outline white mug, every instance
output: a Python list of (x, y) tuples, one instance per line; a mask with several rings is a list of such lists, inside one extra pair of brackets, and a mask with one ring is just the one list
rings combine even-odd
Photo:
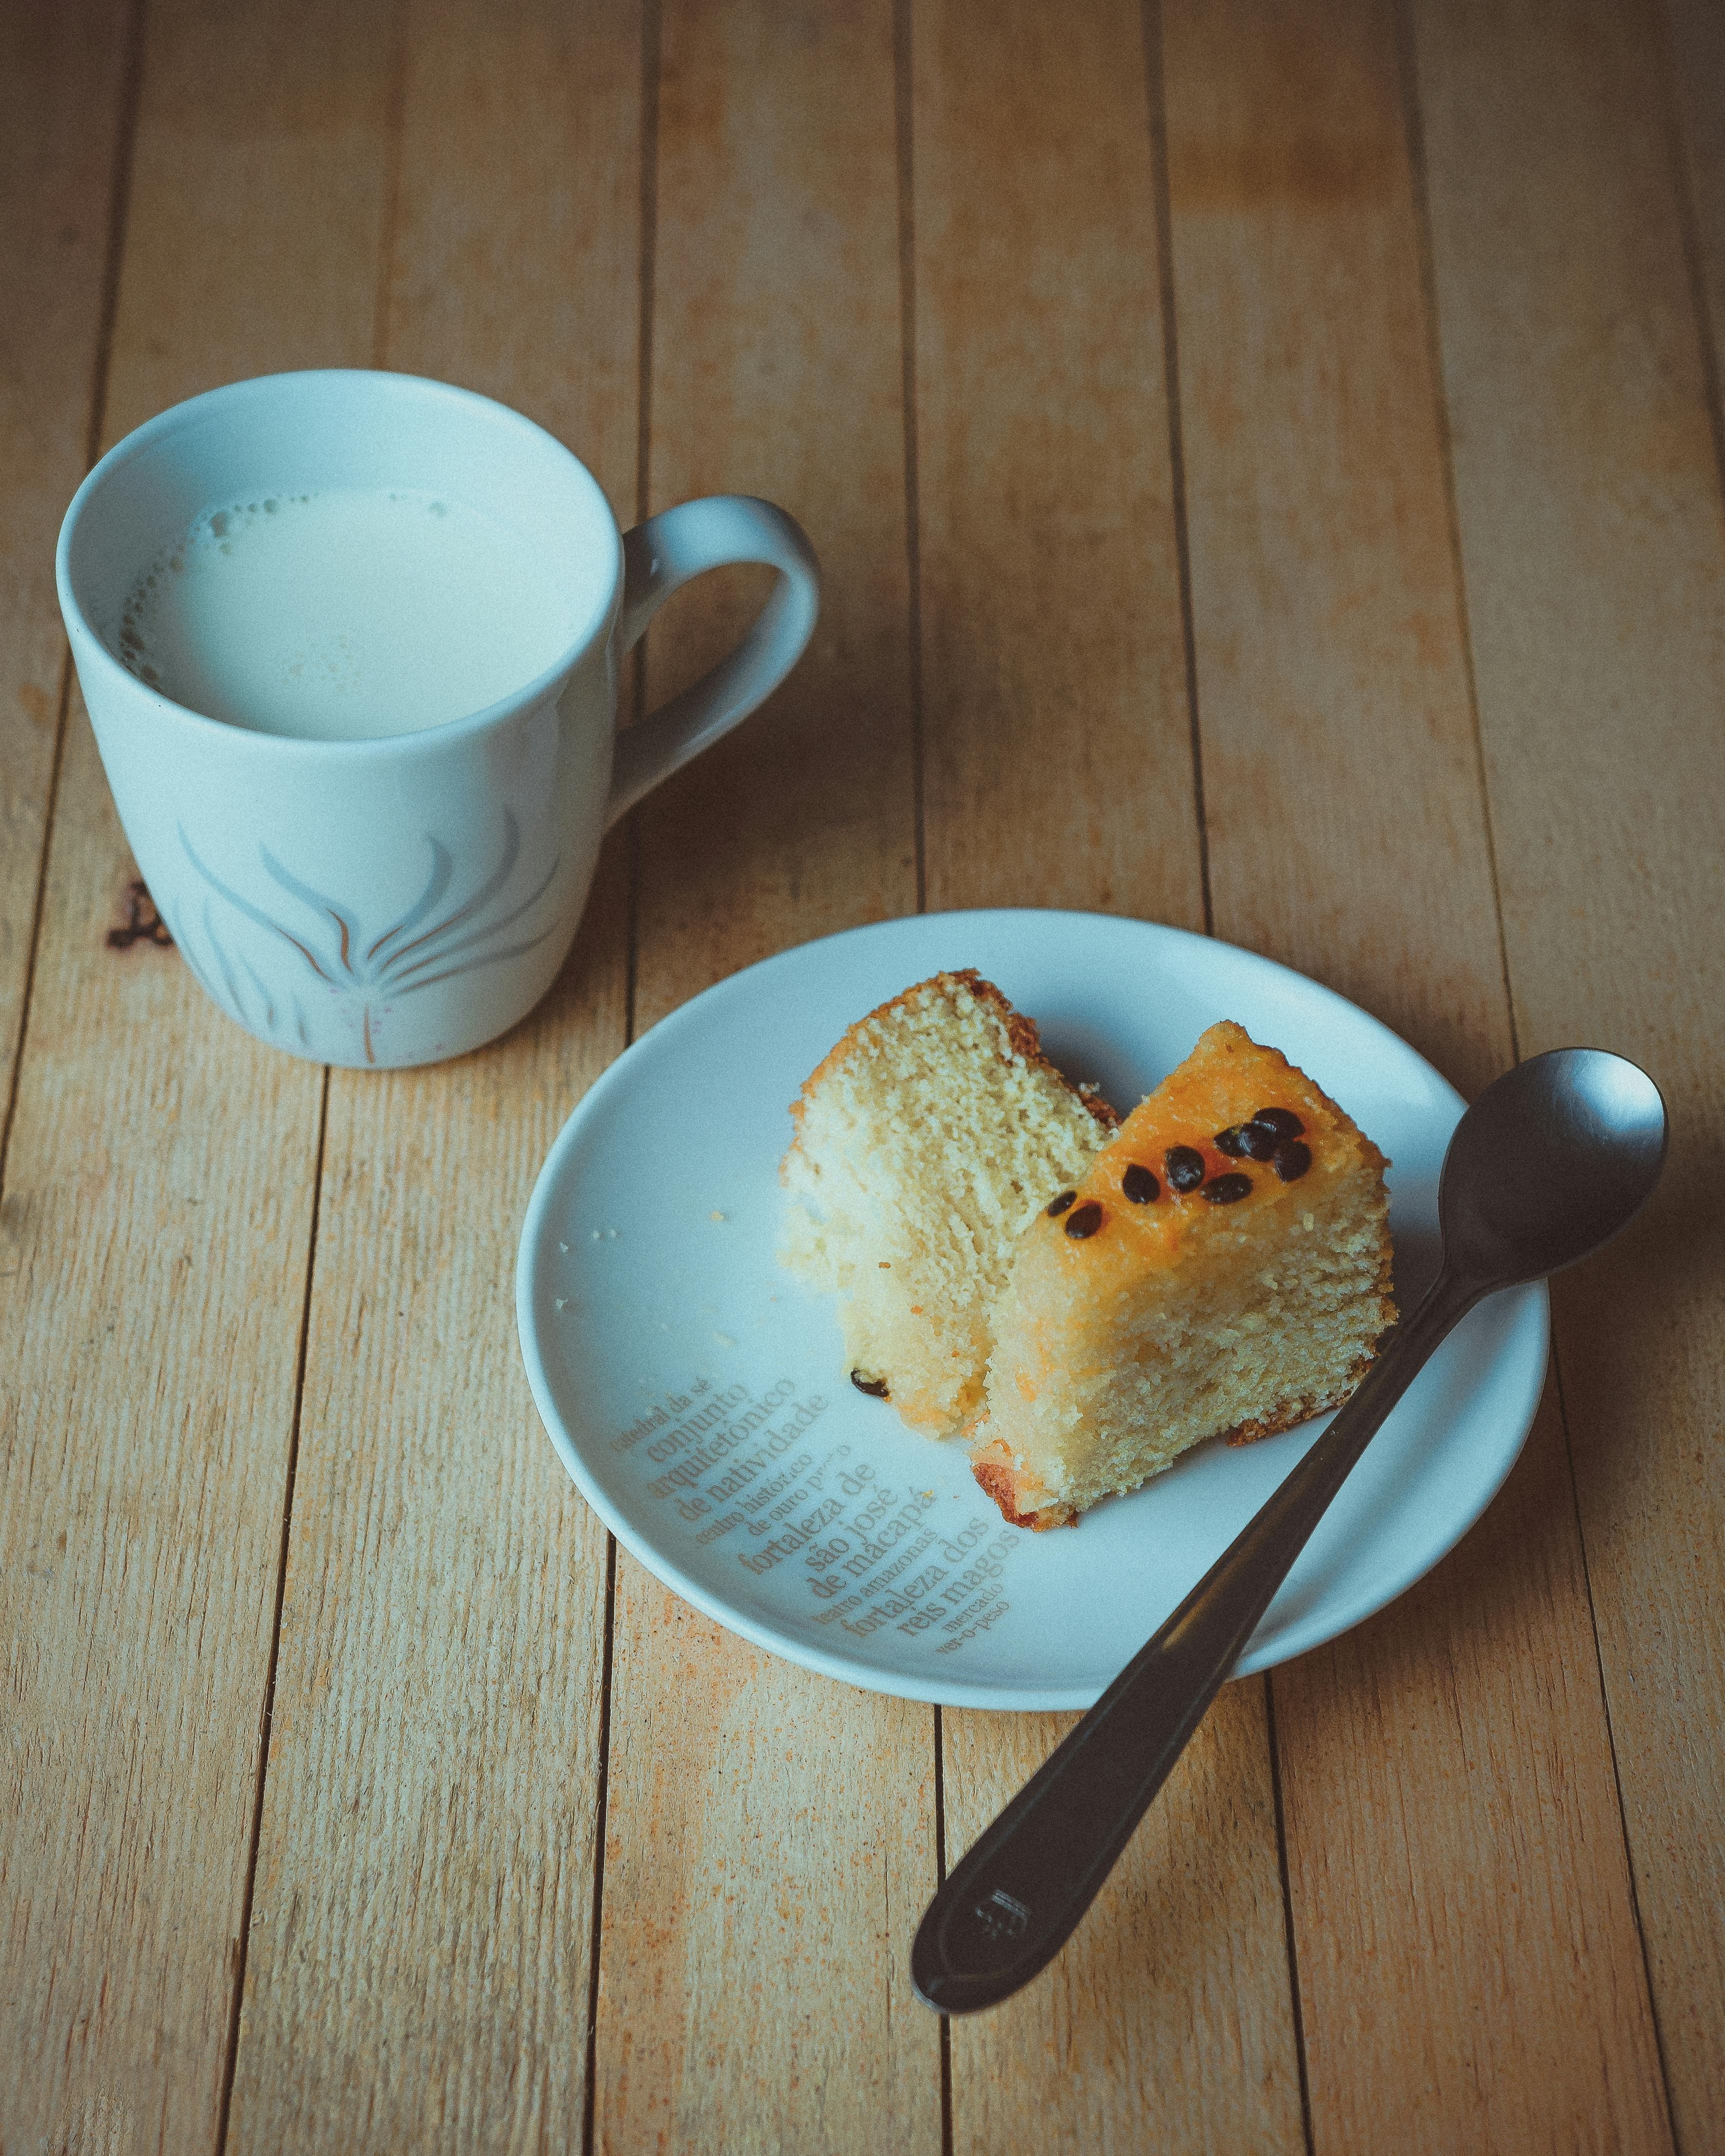
[[(598, 483), (557, 439), (517, 413), (476, 394), (414, 377), (325, 370), (263, 377), (220, 388), (164, 412), (119, 443), (91, 470), (69, 506), (59, 540), (57, 586), (80, 683), (121, 823), (153, 901), (193, 973), (217, 1004), (262, 1040), (314, 1060), (356, 1067), (405, 1067), (466, 1052), (523, 1017), (550, 985), (574, 937), (604, 829), (649, 788), (752, 711), (788, 674), (807, 644), (819, 612), (819, 569), (803, 533), (783, 511), (752, 497), (715, 497), (678, 505), (622, 535)], [(254, 731), (188, 710), (133, 675), (117, 654), (125, 602), (152, 557), (216, 503), (333, 488), (411, 488), (456, 498), (522, 534), (557, 573), (597, 597), (557, 662), (503, 701), (448, 723), (378, 738), (321, 740)], [(616, 721), (620, 661), (668, 594), (704, 569), (733, 562), (764, 562), (779, 574), (747, 639), (701, 680), (619, 738)]]

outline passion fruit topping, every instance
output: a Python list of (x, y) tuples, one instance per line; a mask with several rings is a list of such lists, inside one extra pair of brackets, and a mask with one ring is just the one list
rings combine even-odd
[(1286, 1183), (1297, 1180), (1307, 1173), (1312, 1163), (1312, 1156), (1309, 1147), (1299, 1140), (1288, 1140), (1279, 1145), (1271, 1158), (1271, 1166), (1280, 1179)]
[(1178, 1145), (1166, 1150), (1164, 1159), (1166, 1178), (1170, 1188), (1177, 1193), (1184, 1194), (1199, 1188), (1204, 1181), (1205, 1169), (1203, 1155), (1192, 1147)]

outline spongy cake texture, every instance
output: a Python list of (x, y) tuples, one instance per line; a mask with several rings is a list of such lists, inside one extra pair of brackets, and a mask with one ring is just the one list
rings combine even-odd
[(1137, 1109), (1070, 1190), (1027, 1228), (992, 1320), (996, 1339), (972, 1450), (977, 1477), (1012, 1520), (1040, 1527), (1064, 1524), (1106, 1495), (1132, 1490), (1204, 1438), (1264, 1436), (1342, 1403), (1363, 1373), (1394, 1312), (1383, 1154), (1318, 1087), (1279, 1054), (1230, 1022), (1210, 1028), (1187, 1060)]
[(906, 1423), (937, 1437), (954, 1434), (978, 1406), (992, 1337), (988, 1311), (1004, 1283), (1017, 1237), (1048, 1199), (1081, 1173), (1116, 1124), (1111, 1110), (1071, 1086), (1042, 1055), (1035, 1026), (974, 971), (940, 974), (904, 992), (852, 1026), (807, 1081), (792, 1110), (797, 1135), (780, 1171), (791, 1201), (781, 1257), (814, 1289), (837, 1292), (848, 1363), (858, 1381), (886, 1392)]

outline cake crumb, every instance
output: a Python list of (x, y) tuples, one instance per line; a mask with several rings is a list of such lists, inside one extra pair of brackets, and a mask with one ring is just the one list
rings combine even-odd
[(714, 1209), (710, 1214), (710, 1219), (716, 1223), (725, 1223), (728, 1217), (723, 1210)]
[(956, 1434), (980, 1402), (990, 1342), (988, 1309), (1002, 1286), (1024, 1216), (1051, 1192), (1076, 1179), (1115, 1125), (1113, 1111), (1070, 1085), (1043, 1055), (1034, 1025), (974, 970), (940, 974), (906, 989), (853, 1024), (809, 1078), (791, 1111), (797, 1134), (780, 1169), (788, 1202), (779, 1257), (809, 1288), (837, 1294), (847, 1368), (893, 1371), (892, 1404), (910, 1427), (938, 1436)]

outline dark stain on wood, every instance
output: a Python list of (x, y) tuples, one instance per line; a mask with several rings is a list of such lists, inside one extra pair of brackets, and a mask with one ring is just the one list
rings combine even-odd
[(172, 938), (151, 899), (145, 882), (136, 878), (128, 884), (126, 895), (127, 916), (124, 924), (108, 930), (105, 941), (110, 948), (124, 951), (141, 941), (162, 947), (172, 947)]

